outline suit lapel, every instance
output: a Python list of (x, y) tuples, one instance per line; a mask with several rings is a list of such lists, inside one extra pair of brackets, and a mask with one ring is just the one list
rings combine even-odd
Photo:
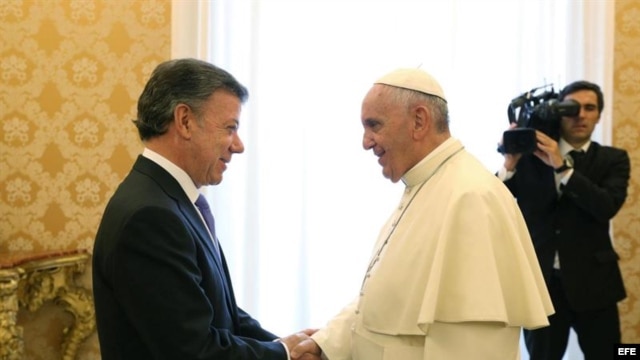
[(198, 239), (209, 254), (220, 271), (223, 271), (221, 260), (215, 255), (212, 241), (210, 237), (208, 229), (201, 219), (200, 215), (197, 211), (194, 204), (191, 203), (180, 185), (175, 178), (160, 166), (154, 162), (140, 155), (133, 167), (136, 170), (146, 174), (152, 178), (164, 190), (167, 195), (175, 201), (180, 211), (188, 221), (198, 235)]
[[(215, 267), (225, 288), (223, 292), (230, 312), (235, 314), (233, 303), (231, 296), (230, 280), (226, 269), (221, 258), (217, 256), (208, 230), (195, 207), (191, 202), (180, 185), (175, 178), (160, 166), (154, 162), (142, 156), (138, 156), (138, 158), (133, 166), (134, 170), (144, 173), (157, 182), (167, 195), (175, 201), (180, 211), (187, 220), (197, 235), (197, 239), (208, 254), (208, 258), (213, 259), (212, 267)], [(222, 250), (220, 247), (220, 256), (222, 257)]]
[(198, 239), (206, 249), (211, 258), (213, 258), (215, 265), (221, 273), (224, 273), (224, 269), (220, 257), (218, 256), (208, 230), (197, 212), (188, 201), (186, 204), (178, 202), (178, 205), (185, 216), (196, 231), (198, 235)]

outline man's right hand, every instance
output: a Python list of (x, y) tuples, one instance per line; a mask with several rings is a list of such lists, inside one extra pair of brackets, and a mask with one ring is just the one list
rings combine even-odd
[[(504, 159), (505, 159), (503, 164), (504, 168), (508, 171), (513, 171), (522, 155), (521, 153), (513, 154), (504, 153)], [(508, 129), (509, 130), (511, 130), (517, 127), (517, 123), (511, 123)], [(502, 138), (499, 144), (503, 144), (503, 140)]]
[(299, 342), (291, 351), (291, 358), (294, 360), (312, 360), (321, 359), (321, 354), (322, 352), (318, 344), (310, 337)]
[(317, 329), (306, 329), (291, 335), (278, 339), (281, 342), (289, 349), (291, 360), (320, 360), (321, 351), (317, 344), (309, 337), (317, 331)]
[(503, 165), (506, 170), (509, 171), (514, 171), (515, 168), (519, 160), (522, 156), (522, 154), (521, 153), (513, 154), (506, 154), (505, 152), (504, 157), (504, 161)]

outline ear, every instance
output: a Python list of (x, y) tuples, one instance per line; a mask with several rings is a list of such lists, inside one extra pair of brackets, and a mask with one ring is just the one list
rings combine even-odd
[(414, 116), (413, 129), (413, 135), (414, 139), (421, 139), (426, 136), (432, 126), (432, 119), (431, 114), (427, 108), (423, 104), (415, 107), (412, 115)]
[(177, 133), (182, 137), (186, 139), (190, 139), (192, 135), (193, 127), (196, 125), (195, 120), (195, 115), (189, 106), (185, 104), (178, 103), (174, 109), (173, 116), (174, 116), (173, 120)]

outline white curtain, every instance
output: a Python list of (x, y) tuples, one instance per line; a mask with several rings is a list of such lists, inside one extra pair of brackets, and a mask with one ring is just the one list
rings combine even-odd
[[(440, 80), (449, 101), (452, 133), (493, 172), (503, 161), (495, 146), (507, 124), (506, 107), (512, 98), (536, 86), (553, 83), (556, 90), (571, 81), (584, 78), (601, 84), (608, 102), (611, 90), (613, 5), (611, 1), (545, 0), (367, 0), (223, 0), (203, 1), (175, 0), (173, 4), (174, 28), (174, 57), (191, 56), (209, 60), (231, 72), (250, 89), (250, 98), (242, 112), (240, 134), (245, 143), (246, 153), (234, 157), (221, 185), (209, 189), (220, 239), (228, 258), (239, 303), (267, 327), (282, 335), (307, 327), (319, 327), (357, 294), (364, 270), (379, 229), (398, 201), (403, 186), (384, 179), (375, 158), (361, 147), (360, 105), (363, 97), (375, 78), (398, 67), (422, 67)], [(598, 140), (608, 143), (610, 106), (606, 106), (598, 131)]]

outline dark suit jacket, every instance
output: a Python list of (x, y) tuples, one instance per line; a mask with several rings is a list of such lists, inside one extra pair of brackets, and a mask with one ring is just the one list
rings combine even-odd
[(576, 311), (596, 309), (611, 305), (625, 298), (626, 294), (617, 261), (618, 257), (612, 246), (609, 230), (610, 221), (625, 202), (630, 172), (630, 161), (626, 151), (592, 142), (583, 162), (575, 170), (559, 197), (556, 190), (553, 170), (533, 155), (524, 155), (517, 164), (515, 175), (505, 183), (517, 199), (529, 229), (543, 274), (548, 283), (552, 273), (555, 253), (559, 254), (562, 278), (569, 304)]
[(277, 337), (265, 330), (236, 304), (224, 255), (221, 262), (215, 259), (212, 244), (206, 228), (198, 213), (176, 180), (160, 166), (146, 158), (139, 156), (130, 173), (118, 188), (107, 206), (96, 237), (93, 258), (93, 283), (99, 340), (103, 360), (124, 359), (128, 360), (157, 359), (183, 360), (188, 359), (252, 359), (285, 360), (287, 355), (282, 344), (271, 341)]

